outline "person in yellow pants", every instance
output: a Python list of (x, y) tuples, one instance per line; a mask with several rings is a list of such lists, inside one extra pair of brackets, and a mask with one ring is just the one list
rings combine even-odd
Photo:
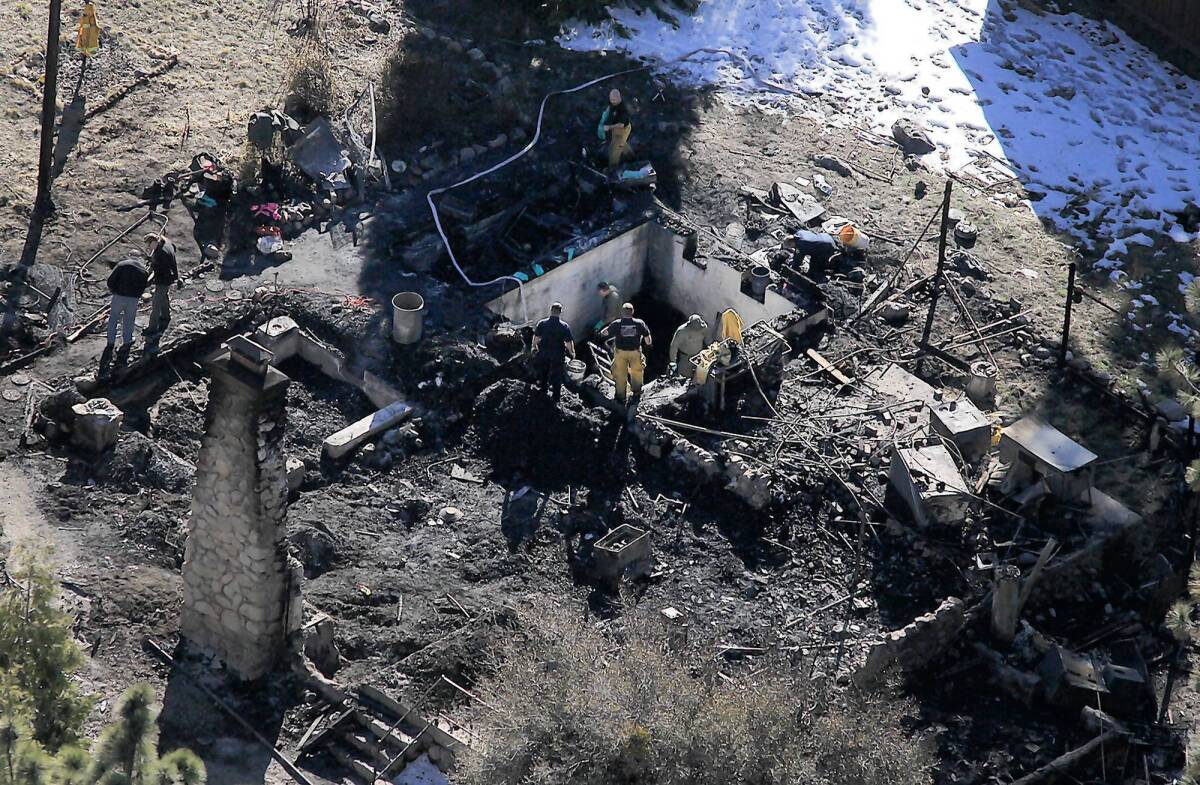
[(652, 345), (650, 330), (643, 320), (634, 318), (634, 306), (630, 303), (623, 303), (621, 318), (614, 320), (599, 333), (605, 339), (613, 339), (615, 343), (611, 368), (612, 377), (616, 388), (616, 399), (624, 404), (628, 403), (629, 397), (638, 398), (642, 388), (645, 363), (641, 348)]
[(609, 105), (602, 118), (601, 127), (609, 135), (608, 166), (610, 172), (614, 172), (630, 149), (628, 142), (632, 130), (630, 115), (619, 90), (613, 89), (609, 95)]

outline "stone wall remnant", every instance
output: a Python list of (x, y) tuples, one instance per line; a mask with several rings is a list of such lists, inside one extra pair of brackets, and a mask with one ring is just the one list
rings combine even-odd
[(965, 605), (961, 599), (949, 596), (935, 611), (918, 617), (905, 627), (888, 633), (869, 651), (866, 661), (854, 675), (854, 681), (860, 686), (869, 686), (894, 663), (907, 673), (916, 672), (927, 666), (955, 642), (966, 623)]
[(181, 621), (182, 636), (214, 653), (243, 679), (255, 679), (268, 672), (285, 652), (289, 637), (300, 629), (302, 613), (300, 595), (302, 575), (300, 565), (289, 553), (286, 526), (288, 487), (283, 448), (288, 377), (270, 365), (270, 352), (245, 339), (232, 341), (205, 364), (212, 376), (206, 419), (206, 428), (199, 457), (183, 567), (184, 599)]

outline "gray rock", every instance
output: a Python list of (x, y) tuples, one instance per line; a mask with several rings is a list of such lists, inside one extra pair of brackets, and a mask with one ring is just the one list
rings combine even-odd
[(908, 118), (900, 118), (893, 125), (892, 129), (893, 137), (907, 155), (924, 155), (934, 151), (936, 147), (932, 142), (926, 130), (917, 122)]
[(71, 406), (74, 419), (72, 427), (73, 439), (78, 446), (96, 453), (102, 452), (116, 444), (124, 416), (122, 411), (107, 399), (99, 398)]
[(287, 482), (289, 493), (296, 493), (302, 485), (305, 478), (305, 474), (306, 468), (304, 462), (295, 458), (288, 458), (285, 464), (286, 468)]
[(819, 167), (836, 173), (842, 176), (851, 176), (853, 172), (849, 165), (843, 160), (833, 155), (821, 154), (813, 156), (813, 163)]
[(376, 33), (385, 34), (389, 32), (391, 27), (390, 22), (380, 14), (373, 13), (368, 16), (368, 25), (369, 29)]
[(1187, 418), (1187, 409), (1174, 398), (1165, 398), (1156, 403), (1156, 410), (1159, 414), (1170, 422), (1176, 422)]
[(879, 312), (881, 317), (887, 322), (891, 324), (901, 324), (905, 322), (910, 318), (911, 312), (910, 306), (906, 303), (898, 301), (886, 301), (880, 308)]

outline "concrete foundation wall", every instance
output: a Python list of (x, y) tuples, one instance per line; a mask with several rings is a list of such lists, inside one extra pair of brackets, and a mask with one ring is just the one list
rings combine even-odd
[(551, 304), (556, 301), (563, 303), (563, 317), (574, 329), (579, 339), (602, 317), (602, 302), (597, 293), (597, 283), (606, 281), (616, 286), (626, 299), (640, 291), (644, 282), (648, 248), (649, 228), (659, 228), (651, 223), (644, 223), (580, 255), (569, 262), (491, 301), (488, 305), (491, 310), (518, 324), (525, 320), (520, 298), (523, 293), (529, 319), (535, 322), (546, 316)]
[(288, 636), (300, 626), (300, 567), (289, 555), (286, 533), (287, 477), (282, 447), (285, 422), (287, 378), (271, 368), (275, 383), (263, 385), (263, 380), (245, 379), (227, 359), (210, 365), (213, 375), (203, 441), (199, 457), (183, 567), (184, 597), (180, 626), (183, 636), (210, 650), (244, 679), (254, 679), (269, 671), (284, 652)]
[[(650, 220), (587, 252), (523, 286), (529, 318), (535, 321), (545, 316), (552, 302), (559, 301), (564, 307), (563, 317), (575, 330), (577, 338), (583, 337), (602, 316), (601, 301), (596, 292), (597, 282), (607, 281), (617, 286), (627, 301), (649, 285), (657, 298), (668, 302), (684, 314), (699, 313), (712, 327), (715, 338), (717, 314), (731, 307), (736, 309), (747, 326), (793, 312), (797, 305), (774, 291), (768, 291), (762, 303), (740, 292), (742, 272), (713, 259), (705, 267), (684, 259), (685, 238)], [(489, 309), (516, 323), (524, 321), (519, 290), (514, 290), (490, 302)]]
[(708, 322), (713, 331), (711, 337), (716, 337), (716, 316), (731, 306), (736, 309), (746, 326), (793, 312), (798, 307), (786, 298), (773, 291), (767, 291), (764, 302), (760, 302), (749, 296), (741, 293), (742, 272), (715, 260), (709, 260), (705, 268), (683, 257), (685, 239), (658, 224), (651, 223), (644, 226), (647, 235), (646, 242), (649, 249), (647, 264), (649, 282), (659, 298), (670, 303), (684, 315), (698, 313)]

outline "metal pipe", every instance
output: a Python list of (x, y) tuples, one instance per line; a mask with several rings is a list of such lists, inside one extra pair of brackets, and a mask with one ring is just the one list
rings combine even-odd
[(920, 344), (924, 346), (928, 346), (941, 289), (944, 284), (944, 271), (948, 232), (949, 228), (949, 207), (953, 184), (953, 179), (946, 181), (943, 200), (939, 244), (939, 250), (937, 266), (932, 285), (933, 285), (931, 300)]
[(1073, 301), (1075, 289), (1076, 264), (1073, 260), (1068, 266), (1067, 294), (1064, 315), (1064, 320), (1059, 355), (1059, 366), (1065, 365), (1071, 322)]

